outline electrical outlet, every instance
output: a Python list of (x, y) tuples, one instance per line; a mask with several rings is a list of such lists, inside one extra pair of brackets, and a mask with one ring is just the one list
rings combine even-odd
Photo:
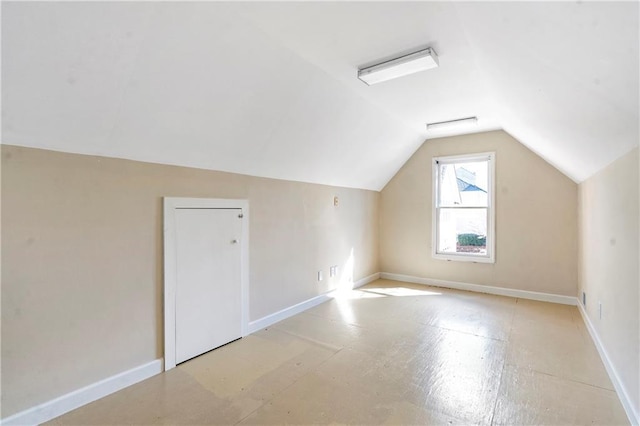
[(330, 267), (330, 277), (335, 277), (337, 275), (338, 271), (338, 266), (336, 265), (334, 265)]
[(318, 282), (323, 281), (323, 274), (322, 270), (319, 270), (317, 274), (317, 278)]
[(583, 306), (586, 306), (586, 294), (583, 290), (582, 295), (582, 302)]

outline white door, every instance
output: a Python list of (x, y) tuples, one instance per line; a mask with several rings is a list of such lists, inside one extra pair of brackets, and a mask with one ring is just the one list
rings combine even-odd
[(242, 229), (242, 209), (204, 208), (177, 208), (175, 212), (176, 234), (176, 276), (175, 335), (176, 363), (182, 362), (241, 337), (242, 333), (241, 279), (241, 254), (240, 245)]

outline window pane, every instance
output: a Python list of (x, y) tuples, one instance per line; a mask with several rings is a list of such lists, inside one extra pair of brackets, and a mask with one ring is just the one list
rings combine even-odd
[(460, 253), (483, 256), (487, 255), (486, 239), (487, 233), (487, 209), (481, 208), (464, 209), (450, 208), (441, 208), (439, 211), (439, 228), (437, 253)]
[(481, 161), (447, 164), (439, 164), (439, 183), (438, 205), (452, 207), (456, 206), (471, 207), (488, 207), (488, 160)]

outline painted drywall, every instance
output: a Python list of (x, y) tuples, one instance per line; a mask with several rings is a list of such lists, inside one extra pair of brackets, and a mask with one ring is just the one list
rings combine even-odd
[[(329, 265), (340, 265), (339, 277), (352, 274), (355, 281), (378, 271), (378, 192), (251, 177), (235, 174), (2, 145), (2, 414), (3, 418), (102, 379), (162, 357), (162, 197), (247, 198), (250, 204), (250, 317), (252, 321), (331, 290), (339, 281), (329, 278)], [(326, 279), (318, 284), (315, 273), (322, 268)], [(333, 196), (339, 196), (339, 206), (333, 206)]]
[[(382, 271), (419, 277), (573, 296), (577, 288), (577, 185), (504, 131), (495, 131), (469, 135), (427, 140), (380, 193), (380, 259)], [(432, 257), (432, 157), (437, 156), (467, 154), (481, 152), (496, 152), (496, 262), (491, 264), (437, 260)]]
[[(424, 136), (407, 125), (400, 115), (391, 115), (278, 42), (234, 11), (239, 7), (228, 2), (58, 2), (23, 4), (2, 2), (2, 68), (3, 142), (7, 144), (184, 166), (331, 185), (380, 190), (420, 144)], [(356, 78), (356, 67), (348, 70), (355, 84), (366, 86)]]
[[(580, 227), (579, 297), (586, 293), (586, 312), (598, 335), (626, 391), (628, 400), (633, 404), (636, 413), (640, 413), (640, 360), (639, 356), (640, 340), (639, 319), (640, 305), (639, 242), (639, 154), (636, 148), (579, 185)], [(602, 318), (599, 314), (599, 302), (602, 302)]]
[[(426, 132), (425, 123), (478, 115), (480, 130), (503, 128), (579, 182), (634, 147), (638, 142), (639, 90), (639, 3), (631, 1), (524, 1), (510, 2), (472, 1), (356, 2), (352, 1), (260, 2), (108, 2), (40, 2), (6, 1), (2, 3), (2, 63), (3, 141), (9, 144), (219, 170), (293, 180), (380, 190), (426, 137), (445, 136), (444, 131)], [(370, 87), (356, 79), (357, 69), (427, 45), (433, 46), (440, 58), (440, 67)]]

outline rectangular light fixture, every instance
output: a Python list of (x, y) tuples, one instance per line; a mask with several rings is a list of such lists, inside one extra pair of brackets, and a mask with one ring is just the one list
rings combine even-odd
[(371, 85), (418, 72), (438, 67), (438, 58), (434, 50), (430, 48), (426, 48), (406, 55), (358, 70), (358, 78), (368, 85)]
[(452, 120), (432, 123), (427, 123), (427, 130), (440, 130), (453, 128), (461, 126), (470, 125), (476, 125), (478, 121), (477, 117), (473, 116), (475, 117), (470, 117)]

